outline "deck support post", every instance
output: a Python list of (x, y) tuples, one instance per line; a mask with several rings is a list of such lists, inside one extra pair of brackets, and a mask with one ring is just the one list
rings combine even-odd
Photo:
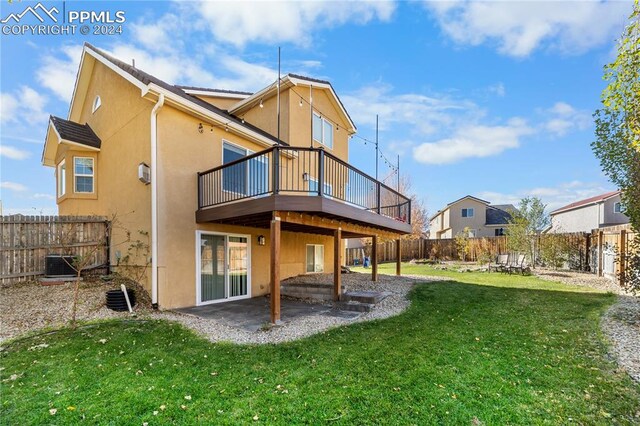
[(281, 223), (281, 218), (276, 214), (274, 214), (270, 225), (270, 286), (271, 298), (270, 302), (271, 312), (271, 323), (275, 324), (279, 322), (281, 317), (280, 308), (280, 245)]
[(396, 250), (396, 275), (399, 276), (401, 275), (401, 266), (402, 256), (401, 245), (401, 241), (402, 240), (399, 239), (395, 240)]
[(377, 280), (378, 282), (378, 251), (377, 247), (378, 243), (378, 239), (376, 235), (372, 236), (372, 250), (371, 255), (372, 277), (372, 281), (376, 282)]
[(342, 292), (341, 277), (341, 239), (341, 228), (334, 231), (334, 266), (333, 270), (334, 278), (334, 282), (333, 301), (339, 301), (341, 297)]

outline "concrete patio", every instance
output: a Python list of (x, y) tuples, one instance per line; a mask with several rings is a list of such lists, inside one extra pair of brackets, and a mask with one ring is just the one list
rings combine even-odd
[[(269, 297), (261, 296), (242, 300), (177, 309), (177, 312), (215, 320), (228, 326), (242, 329), (253, 332), (258, 331), (263, 325), (271, 323)], [(362, 313), (339, 310), (335, 308), (330, 304), (311, 303), (283, 298), (281, 302), (281, 322), (286, 323), (301, 317), (316, 316), (324, 316), (348, 319), (357, 319)]]

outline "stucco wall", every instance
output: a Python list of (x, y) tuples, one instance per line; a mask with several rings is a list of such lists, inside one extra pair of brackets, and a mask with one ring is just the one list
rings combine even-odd
[(614, 204), (622, 201), (620, 195), (617, 195), (607, 200), (601, 204), (601, 216), (602, 220), (601, 225), (615, 225), (620, 224), (629, 223), (629, 217), (622, 213), (614, 213)]
[[(56, 161), (57, 165), (62, 157), (66, 158), (66, 183), (67, 195), (59, 200), (58, 209), (60, 215), (99, 215), (111, 218), (115, 215), (117, 220), (112, 231), (111, 264), (117, 265), (117, 252), (124, 256), (129, 246), (126, 235), (127, 231), (131, 232), (134, 240), (138, 238), (138, 231), (150, 232), (150, 187), (139, 181), (137, 175), (138, 164), (142, 162), (149, 164), (150, 158), (149, 136), (150, 132), (149, 119), (152, 103), (140, 97), (140, 91), (125, 80), (100, 63), (95, 64), (81, 111), (79, 123), (87, 122), (102, 140), (101, 152), (69, 150), (63, 145), (59, 145)], [(95, 158), (95, 171), (94, 194), (73, 194), (73, 156), (91, 156)], [(101, 97), (101, 107), (92, 114), (92, 105), (97, 94)], [(144, 264), (145, 259), (134, 259), (133, 263)], [(150, 283), (146, 282), (142, 284), (150, 290)]]
[(551, 223), (552, 227), (550, 232), (556, 233), (571, 232), (589, 232), (593, 229), (598, 228), (600, 223), (601, 210), (599, 205), (594, 204), (577, 209), (552, 215), (551, 218)]

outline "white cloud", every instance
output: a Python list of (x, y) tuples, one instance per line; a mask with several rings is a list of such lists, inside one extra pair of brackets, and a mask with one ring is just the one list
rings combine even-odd
[(33, 198), (38, 199), (44, 199), (51, 200), (55, 200), (56, 198), (55, 196), (51, 194), (41, 193), (35, 193), (34, 195), (33, 193)]
[(27, 191), (28, 188), (25, 185), (18, 183), (7, 181), (4, 181), (0, 182), (0, 188), (18, 192), (22, 192)]
[(17, 99), (13, 96), (7, 93), (0, 93), (0, 122), (6, 122), (15, 121), (19, 107), (19, 103)]
[(399, 125), (410, 126), (417, 133), (423, 135), (431, 134), (444, 127), (452, 125), (456, 120), (455, 116), (463, 114), (468, 117), (481, 115), (480, 111), (474, 103), (464, 100), (456, 100), (443, 96), (439, 97), (422, 95), (417, 93), (393, 94), (391, 85), (380, 84), (375, 86), (367, 86), (353, 93), (341, 96), (341, 98), (354, 121), (359, 124), (375, 126), (376, 114), (380, 116), (379, 128), (383, 131)]
[(253, 41), (268, 43), (287, 42), (298, 44), (310, 44), (312, 33), (317, 29), (334, 27), (349, 22), (364, 24), (375, 19), (386, 21), (390, 19), (395, 9), (395, 3), (387, 1), (359, 1), (327, 2), (311, 1), (289, 2), (256, 1), (252, 2), (216, 2), (203, 1), (192, 4), (205, 22), (217, 40), (241, 46)]
[(22, 160), (27, 159), (30, 155), (29, 151), (22, 150), (3, 144), (0, 147), (0, 157), (4, 157), (15, 160)]
[(487, 89), (489, 93), (492, 93), (500, 97), (504, 97), (506, 95), (506, 91), (505, 87), (503, 83), (500, 82), (495, 84), (488, 87)]
[(29, 86), (22, 86), (12, 94), (4, 92), (0, 94), (1, 107), (0, 114), (0, 118), (1, 122), (24, 122), (32, 124), (40, 122), (47, 119), (48, 115), (44, 111), (45, 104), (47, 103), (47, 97), (41, 94)]
[(499, 154), (506, 150), (519, 147), (521, 137), (532, 134), (533, 130), (523, 119), (513, 118), (506, 125), (494, 126), (489, 126), (477, 124), (464, 126), (454, 131), (452, 136), (435, 142), (423, 143), (414, 148), (413, 154), (416, 161), (427, 164), (451, 164), (469, 158), (481, 158)]
[(610, 43), (621, 33), (632, 7), (632, 2), (605, 1), (559, 1), (542, 3), (530, 1), (458, 1), (454, 2), (424, 2), (425, 7), (432, 11), (444, 33), (459, 44), (476, 46), (487, 42), (497, 46), (497, 50), (503, 54), (516, 57), (526, 57), (538, 48), (547, 47), (567, 53), (581, 53), (591, 48)]
[(570, 105), (564, 102), (558, 102), (550, 108), (546, 110), (542, 110), (542, 113), (546, 118), (542, 125), (543, 130), (555, 136), (561, 137), (574, 130), (584, 130), (589, 128), (592, 124), (591, 116), (589, 112), (576, 109)]
[(71, 99), (81, 56), (82, 45), (78, 44), (77, 45), (63, 46), (60, 50), (65, 57), (59, 58), (59, 52), (44, 55), (42, 59), (43, 66), (37, 70), (36, 77), (39, 83), (44, 87), (49, 89), (54, 93), (62, 100), (68, 103)]
[(509, 203), (517, 206), (519, 202), (522, 198), (535, 196), (540, 198), (547, 206), (547, 212), (549, 212), (569, 204), (573, 202), (591, 197), (611, 191), (611, 188), (605, 187), (598, 183), (577, 181), (565, 182), (553, 187), (537, 187), (519, 190), (512, 193), (503, 193), (492, 191), (485, 191), (477, 194), (478, 197), (489, 201), (494, 204), (505, 204)]

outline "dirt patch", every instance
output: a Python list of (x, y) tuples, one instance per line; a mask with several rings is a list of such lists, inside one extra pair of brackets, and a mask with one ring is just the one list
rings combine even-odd
[[(67, 325), (71, 317), (74, 288), (74, 283), (70, 282), (60, 285), (42, 285), (37, 281), (0, 286), (0, 341), (11, 338), (23, 333), (46, 327), (58, 327)], [(77, 313), (77, 319), (82, 321), (100, 319), (129, 317), (129, 312), (116, 312), (106, 308), (106, 291), (119, 288), (120, 282), (105, 282), (98, 279), (89, 279), (80, 283)], [(126, 283), (127, 287), (135, 289), (137, 302), (135, 312), (149, 312), (150, 304), (146, 292), (133, 283)]]

